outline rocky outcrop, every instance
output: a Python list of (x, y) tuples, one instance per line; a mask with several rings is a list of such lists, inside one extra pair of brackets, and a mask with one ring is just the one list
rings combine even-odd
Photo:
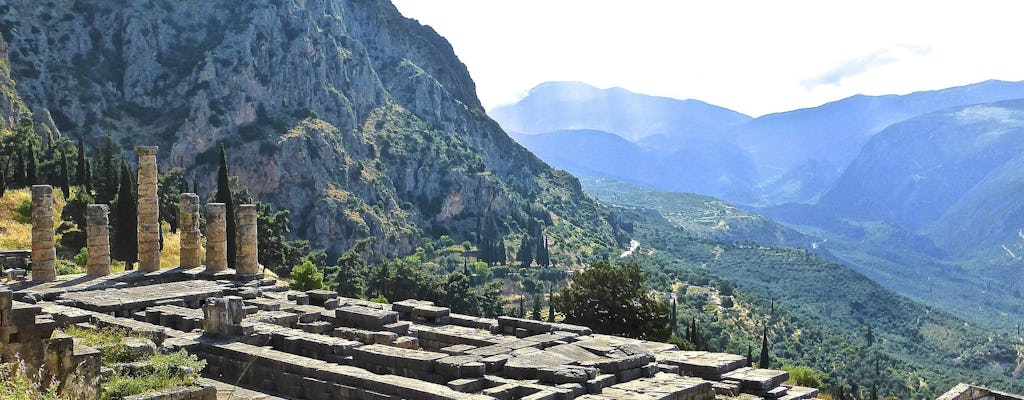
[[(28, 105), (48, 110), (59, 131), (94, 139), (111, 133), (125, 149), (137, 144), (161, 145), (160, 170), (181, 167), (198, 180), (204, 197), (213, 191), (218, 143), (226, 145), (232, 171), (256, 198), (292, 210), (293, 233), (337, 253), (361, 237), (377, 236), (375, 255), (411, 252), (420, 236), (444, 234), (471, 240), (482, 216), (513, 216), (536, 203), (559, 217), (557, 233), (588, 236), (586, 242), (614, 246), (613, 228), (597, 214), (574, 180), (555, 172), (509, 138), (482, 110), (467, 69), (455, 56), (450, 45), (432, 29), (405, 18), (386, 0), (249, 1), (241, 5), (235, 1), (134, 3), (123, 6), (101, 1), (0, 1), (0, 31), (10, 44), (10, 66)], [(519, 225), (509, 218), (504, 225), (515, 231)]]

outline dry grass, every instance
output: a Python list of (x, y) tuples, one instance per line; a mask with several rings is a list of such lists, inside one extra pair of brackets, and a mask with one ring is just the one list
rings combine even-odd
[[(31, 248), (31, 224), (22, 217), (17, 211), (18, 207), (23, 203), (31, 201), (31, 194), (28, 188), (14, 190), (8, 189), (0, 199), (0, 249), (8, 250), (27, 249)], [(59, 189), (54, 189), (54, 196), (54, 224), (55, 228), (60, 222), (59, 217), (66, 203)]]

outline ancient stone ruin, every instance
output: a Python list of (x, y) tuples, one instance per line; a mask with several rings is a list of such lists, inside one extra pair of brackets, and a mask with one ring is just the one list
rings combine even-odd
[(100, 277), (109, 275), (111, 259), (110, 255), (109, 232), (108, 205), (103, 204), (89, 204), (86, 210), (86, 225), (88, 254), (87, 265), (87, 275)]
[(155, 179), (155, 147), (139, 147), (139, 270), (110, 275), (106, 205), (88, 206), (89, 274), (57, 278), (54, 270), (52, 190), (49, 186), (33, 186), (33, 281), (17, 281), (0, 290), (0, 364), (28, 358), (54, 376), (80, 376), (93, 381), (98, 374), (97, 351), (77, 345), (69, 338), (50, 338), (54, 329), (112, 327), (146, 335), (164, 351), (187, 350), (209, 363), (203, 373), (207, 383), (195, 390), (159, 395), (168, 399), (211, 398), (212, 386), (245, 392), (239, 386), (293, 398), (324, 399), (669, 399), (692, 400), (742, 398), (801, 399), (816, 397), (818, 390), (786, 385), (788, 372), (745, 367), (746, 357), (730, 354), (678, 350), (674, 345), (596, 334), (588, 327), (507, 317), (492, 319), (458, 314), (427, 301), (405, 300), (390, 305), (343, 297), (326, 290), (294, 291), (259, 273), (255, 205), (240, 205), (237, 214), (237, 269), (227, 269), (225, 204), (206, 204), (206, 263), (200, 266), (199, 201), (195, 194), (181, 194), (182, 249), (179, 267), (160, 270)]
[(179, 223), (180, 249), (179, 253), (180, 259), (179, 266), (187, 268), (193, 268), (201, 266), (201, 242), (199, 208), (200, 203), (198, 194), (193, 193), (182, 193), (179, 197)]
[(159, 148), (155, 146), (137, 146), (136, 150), (138, 157), (138, 221), (137, 225), (138, 241), (138, 255), (139, 271), (150, 272), (160, 270), (160, 231), (157, 164), (156, 157)]
[(226, 270), (228, 265), (227, 260), (226, 207), (224, 203), (208, 203), (206, 206), (206, 234), (207, 238), (206, 257), (206, 268), (208, 272), (214, 273)]
[(32, 276), (33, 281), (46, 282), (56, 280), (56, 256), (53, 211), (53, 191), (50, 185), (36, 185), (31, 187), (31, 208), (32, 240), (31, 244)]

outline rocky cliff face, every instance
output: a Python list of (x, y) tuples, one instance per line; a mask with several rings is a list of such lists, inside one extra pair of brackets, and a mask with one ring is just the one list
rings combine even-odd
[(581, 234), (599, 245), (614, 246), (613, 228), (597, 215), (575, 181), (555, 172), (515, 143), (483, 113), (466, 67), (456, 58), (449, 44), (430, 28), (401, 16), (389, 2), (377, 0), (277, 0), (185, 2), (173, 1), (131, 1), (124, 5), (99, 0), (75, 1), (0, 0), (0, 32), (9, 44), (11, 73), (24, 100), (32, 107), (48, 110), (60, 131), (92, 141), (110, 133), (126, 150), (139, 143), (160, 145), (160, 168), (183, 167), (189, 179), (197, 177), (204, 198), (213, 192), (216, 149), (222, 142), (227, 148), (232, 171), (259, 199), (293, 211), (293, 233), (329, 250), (342, 251), (359, 237), (378, 236), (378, 255), (410, 252), (421, 235), (449, 234), (468, 240), (482, 216), (493, 214), (505, 221), (508, 230), (517, 230), (516, 221), (509, 217), (537, 202), (557, 216), (553, 234)]

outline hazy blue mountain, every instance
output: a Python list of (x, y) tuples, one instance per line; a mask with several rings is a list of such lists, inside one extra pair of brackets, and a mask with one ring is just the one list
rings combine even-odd
[(733, 146), (721, 142), (705, 140), (689, 140), (687, 146), (675, 151), (652, 151), (611, 133), (595, 130), (565, 130), (538, 134), (512, 134), (514, 139), (553, 167), (565, 170), (575, 175), (615, 179), (664, 191), (701, 193), (716, 196), (735, 198), (750, 198), (753, 194), (750, 188), (754, 185), (755, 168), (746, 157)]
[[(905, 95), (868, 96), (858, 95), (816, 107), (762, 116), (738, 127), (731, 140), (748, 154), (758, 168), (762, 178), (761, 204), (779, 204), (787, 202), (807, 202), (830, 187), (834, 180), (821, 178), (836, 177), (856, 156), (873, 135), (890, 125), (915, 116), (951, 107), (1020, 98), (1024, 98), (1024, 82), (1008, 82), (991, 80), (975, 84), (938, 90), (917, 92)], [(780, 179), (782, 176), (810, 176), (809, 180)]]
[[(633, 93), (623, 89), (599, 89), (581, 83), (555, 82), (538, 85), (520, 103), (495, 109), (490, 113), (508, 131), (532, 134), (568, 130), (598, 130), (614, 134), (635, 144), (620, 160), (636, 160), (636, 151), (642, 151), (642, 159), (658, 159), (660, 173), (633, 175), (623, 172), (624, 165), (612, 162), (613, 171), (590, 164), (587, 175), (618, 178), (660, 190), (693, 192), (720, 197), (733, 202), (766, 206), (787, 203), (812, 203), (831, 186), (873, 135), (890, 125), (916, 116), (951, 107), (1024, 98), (1024, 82), (987, 81), (971, 85), (900, 95), (872, 96), (858, 95), (816, 107), (768, 115), (753, 119), (729, 110), (694, 100), (677, 100)], [(526, 147), (557, 167), (577, 171), (577, 164), (564, 164), (547, 156), (576, 157), (562, 154), (567, 149), (592, 147), (584, 141), (596, 139), (593, 135), (569, 135), (554, 141), (546, 139), (529, 144), (520, 140)], [(605, 146), (611, 142), (604, 140), (592, 146)], [(681, 177), (676, 170), (690, 171)], [(543, 146), (557, 143), (556, 147), (548, 149)]]
[(1018, 231), (1024, 227), (1024, 144), (1024, 99), (954, 108), (914, 118), (889, 127), (872, 138), (830, 191), (823, 195), (817, 207), (833, 215), (864, 221), (886, 221), (926, 235), (944, 247), (962, 253), (980, 251), (1014, 257), (1001, 246), (1015, 244), (1019, 240)]
[(708, 139), (718, 137), (727, 127), (748, 121), (750, 117), (734, 111), (695, 100), (682, 100), (638, 94), (619, 88), (601, 89), (579, 82), (548, 82), (533, 88), (525, 98), (515, 104), (494, 108), (489, 113), (506, 131), (520, 133), (533, 134), (564, 130), (594, 129), (614, 133), (630, 141), (660, 135), (677, 140), (696, 138)]

